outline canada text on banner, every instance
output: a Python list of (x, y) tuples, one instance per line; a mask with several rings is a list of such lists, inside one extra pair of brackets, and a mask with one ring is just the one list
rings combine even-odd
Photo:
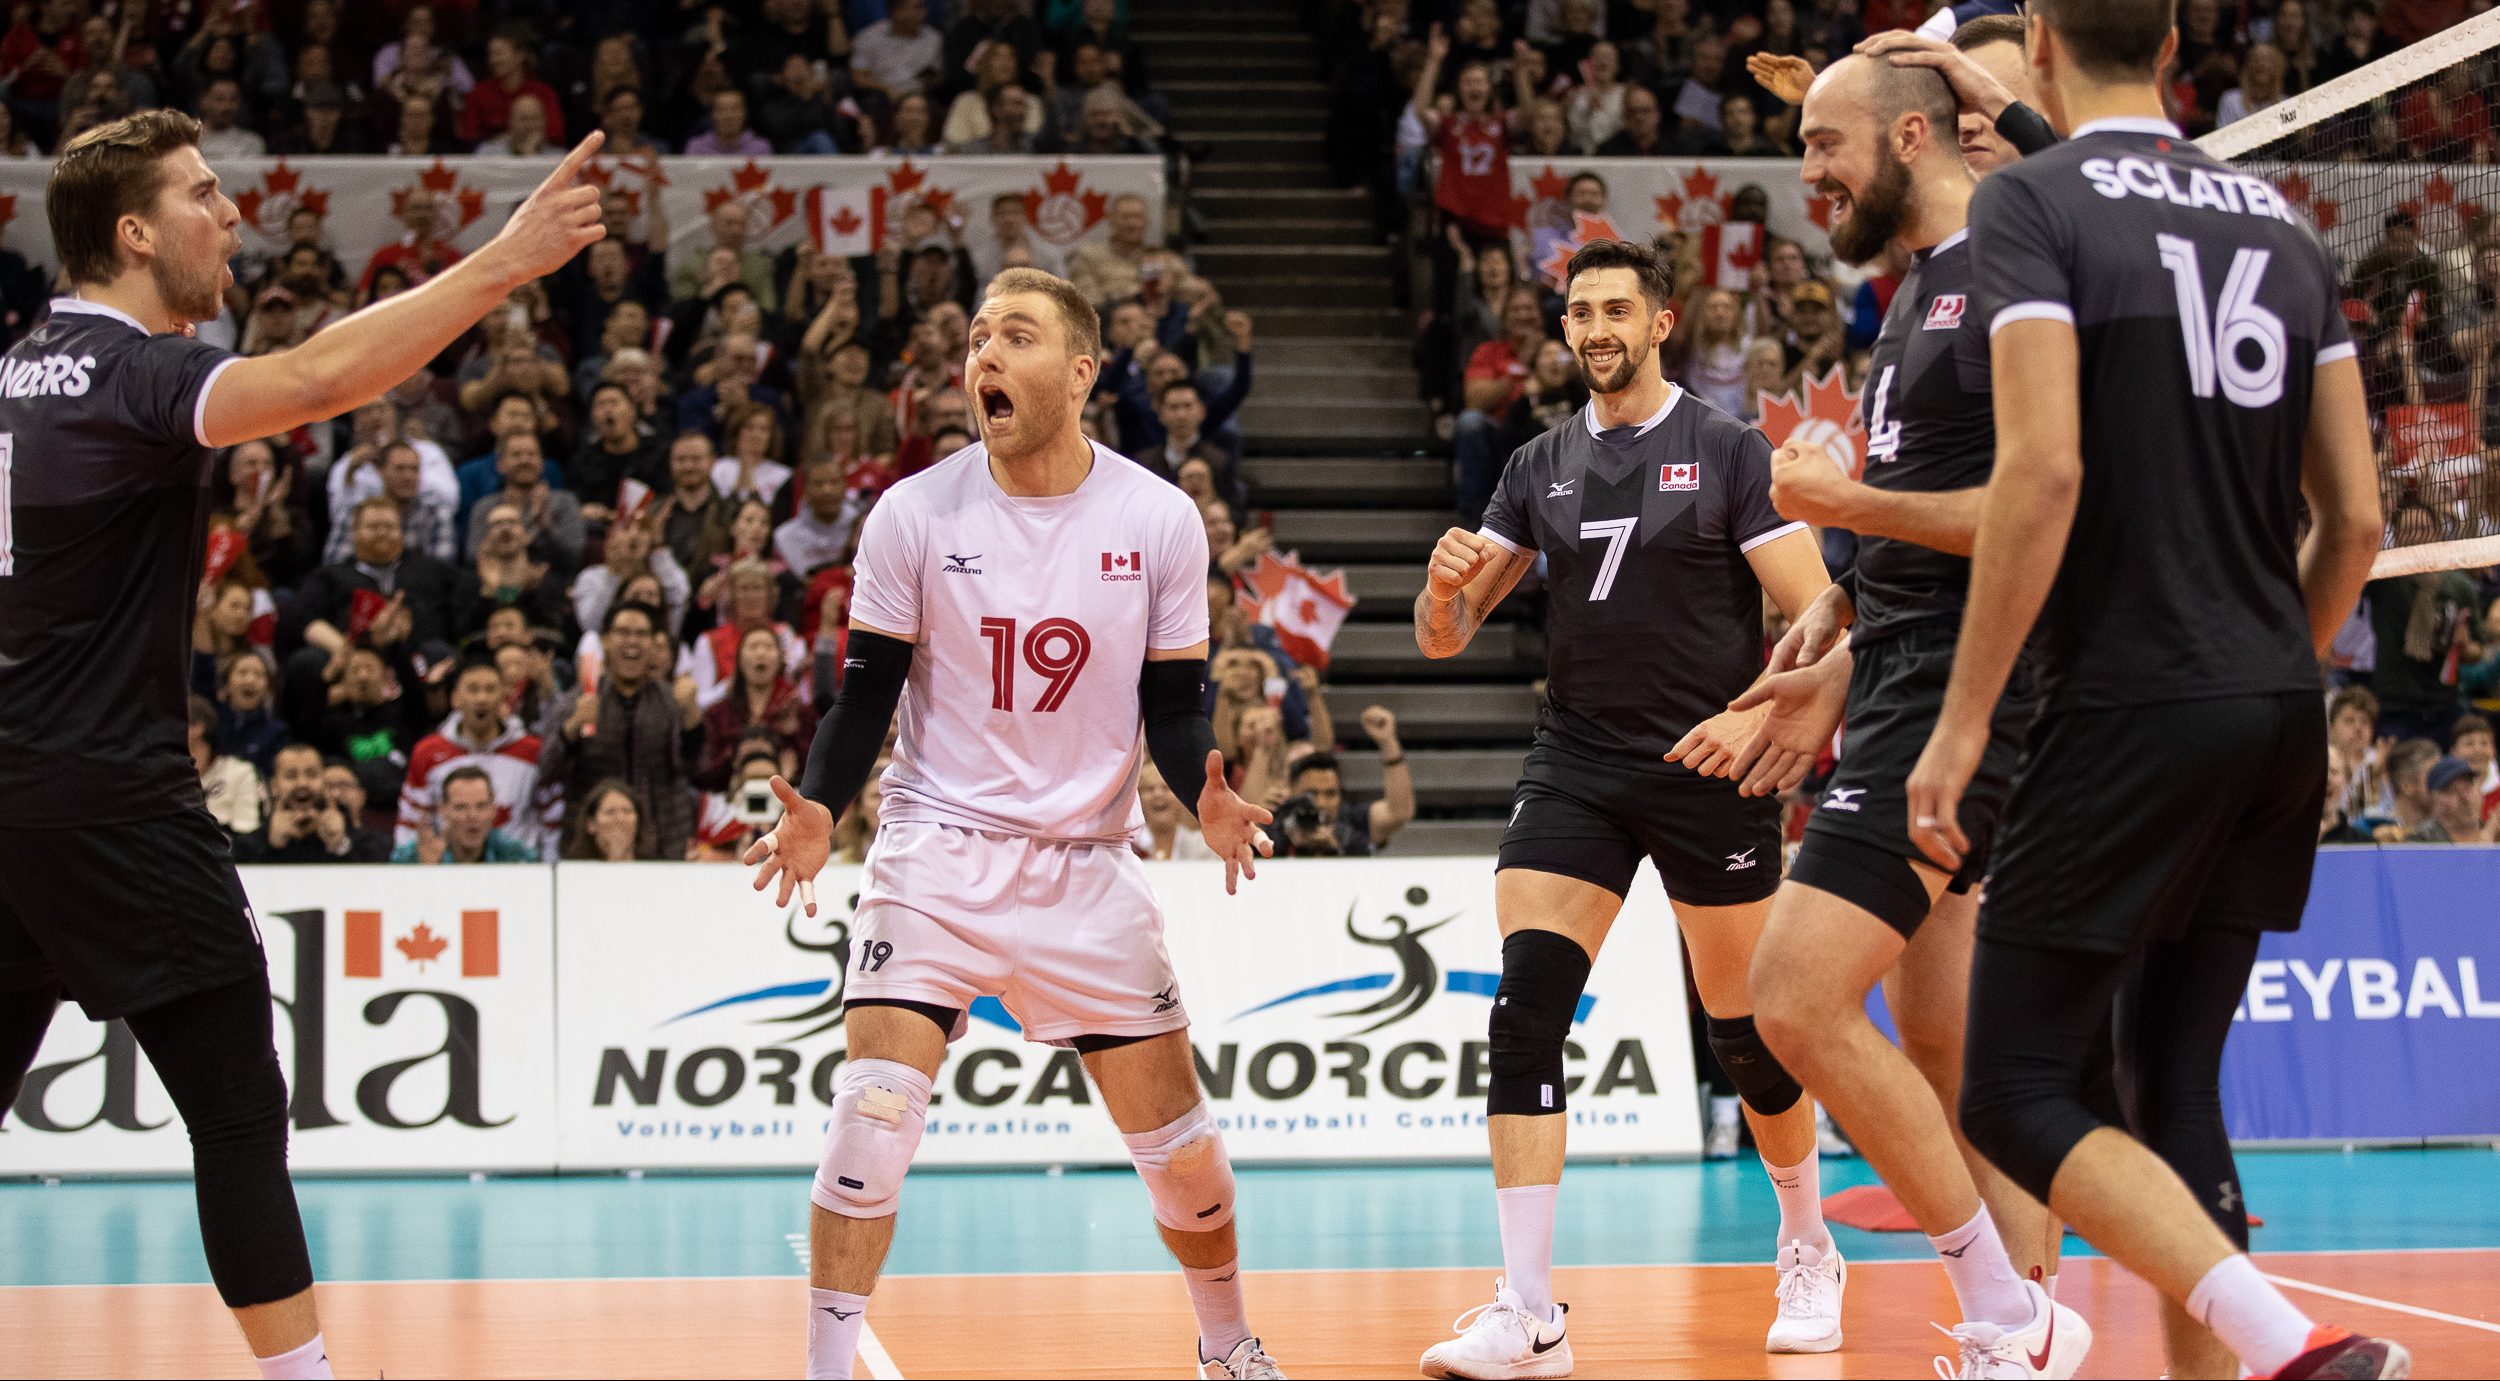
[[(1489, 860), (1305, 860), (1268, 869), (1238, 897), (1225, 896), (1220, 865), (1149, 863), (1210, 1107), (1237, 1161), (1480, 1159), (1485, 1150), (1486, 1023), (1500, 968)], [(818, 918), (766, 906), (737, 870), (663, 865), (560, 865), (559, 1160), (567, 1169), (815, 1165), (833, 1088), (844, 1049), (841, 1003), (846, 973), (870, 958), (849, 944), (858, 869), (837, 869), (817, 878)], [(1638, 887), (1582, 1002), (1567, 1055), (1571, 1151), (1589, 1156), (1690, 1155), (1699, 1149), (1694, 1087), (1673, 921), (1655, 885)], [(1027, 1043), (1003, 1003), (982, 998), (938, 1073), (920, 1163), (964, 1165), (1119, 1164), (1126, 1154), (1074, 1051)]]
[[(276, 1042), (290, 1091), (290, 1163), (307, 1171), (548, 1170), (555, 1162), (552, 1110), (553, 966), (552, 871), (541, 867), (417, 867), (299, 866), (240, 870), (269, 957)], [(65, 1003), (0, 1131), (0, 1174), (180, 1174), (192, 1167), (184, 1128), (124, 1022), (98, 1025)]]
[[(742, 209), (750, 245), (776, 251), (799, 243), (819, 217), (837, 252), (871, 254), (901, 230), (905, 208), (919, 204), (958, 226), (976, 265), (994, 265), (998, 247), (991, 228), (991, 204), (1006, 195), (1022, 201), (1037, 238), (1061, 249), (1108, 235), (1109, 207), (1119, 195), (1136, 194), (1148, 201), (1150, 234), (1163, 223), (1164, 165), (1159, 157), (794, 157), (593, 159), (587, 176), (625, 199), (637, 233), (647, 229), (655, 209), (665, 221), (672, 267), (698, 262), (714, 243), (710, 217), (723, 204)], [(354, 277), (377, 250), (409, 233), (403, 219), (412, 201), (431, 208), (442, 238), (464, 253), (485, 244), (556, 163), (547, 159), (468, 157), (409, 159), (353, 157), (225, 159), (211, 164), (241, 213), (244, 255), (272, 255), (287, 244), (287, 220), (297, 207), (311, 207), (325, 215), (325, 244)], [(42, 207), (51, 164), (44, 160), (0, 160), (0, 242), (48, 270), (58, 263)]]

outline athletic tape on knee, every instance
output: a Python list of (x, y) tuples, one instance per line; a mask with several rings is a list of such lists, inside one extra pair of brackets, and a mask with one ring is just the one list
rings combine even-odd
[(1233, 1221), (1236, 1181), (1221, 1136), (1203, 1100), (1188, 1113), (1167, 1126), (1146, 1133), (1123, 1134), (1133, 1162), (1150, 1195), (1157, 1223), (1168, 1229), (1183, 1232), (1215, 1231)]
[(1771, 1117), (1787, 1111), (1802, 1097), (1802, 1087), (1784, 1068), (1760, 1036), (1751, 1015), (1734, 1018), (1706, 1017), (1709, 1046), (1747, 1106), (1757, 1113)]
[(1488, 1023), (1490, 1055), (1487, 1106), (1489, 1114), (1541, 1115), (1560, 1114), (1565, 1108), (1564, 1048), (1592, 967), (1587, 953), (1576, 941), (1553, 931), (1521, 930), (1504, 939), (1502, 973)]
[(825, 1150), (810, 1198), (816, 1206), (843, 1216), (868, 1219), (894, 1215), (902, 1184), (923, 1133), (932, 1087), (930, 1077), (907, 1065), (882, 1059), (846, 1062), (838, 1081)]

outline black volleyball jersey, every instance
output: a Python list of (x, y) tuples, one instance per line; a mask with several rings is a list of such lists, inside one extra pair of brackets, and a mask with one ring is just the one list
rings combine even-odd
[(1481, 530), (1513, 552), (1540, 552), (1548, 562), (1548, 685), (1537, 740), (1595, 756), (1657, 760), (1697, 723), (1721, 712), (1765, 667), (1762, 590), (1745, 553), (1805, 525), (1781, 518), (1769, 500), (1770, 445), (1762, 433), (1677, 387), (1664, 406), (1641, 426), (1598, 431), (1592, 406), (1519, 448), (1507, 465)]
[(2354, 354), (2330, 252), (2270, 184), (2208, 157), (2163, 120), (2115, 119), (2088, 123), (2066, 142), (1994, 173), (1982, 183), (1971, 208), (1971, 246), (1990, 332), (2026, 318), (2072, 323), (2080, 342), (2081, 490), (2071, 534), (2033, 644), (2050, 712), (2318, 689), (2319, 679), (2296, 565), (2301, 469), (2316, 368)]
[[(1987, 325), (1978, 308), (1967, 230), (1958, 232), (1918, 255), (1893, 299), (1874, 349), (1861, 407), (1866, 438), (1865, 482), (1876, 489), (1904, 492), (1942, 492), (1984, 486), (1994, 461), (1995, 437)], [(1853, 645), (1866, 646), (1909, 627), (1934, 622), (1959, 622), (1968, 595), (1969, 559), (1891, 537), (1861, 536), (1857, 548)]]
[(202, 434), (209, 382), (235, 355), (187, 336), (153, 334), (132, 317), (101, 305), (65, 298), (53, 301), (50, 319), (0, 357), (0, 825), (75, 826), (160, 816), (203, 800), (186, 742), (195, 595), (202, 574), (212, 452)]

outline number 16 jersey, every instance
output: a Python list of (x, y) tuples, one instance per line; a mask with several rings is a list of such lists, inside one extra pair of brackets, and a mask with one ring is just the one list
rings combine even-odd
[(1653, 764), (1696, 724), (1720, 712), (1758, 677), (1765, 664), (1762, 589), (1745, 553), (1806, 525), (1781, 518), (1769, 500), (1770, 445), (1762, 433), (1672, 385), (1665, 406), (1639, 425), (1600, 430), (1591, 406), (1519, 448), (1506, 466), (1481, 530), (1514, 553), (1542, 552), (1548, 565), (1548, 687), (1537, 730), (1538, 742), (1601, 758), (1630, 757)]
[[(1087, 477), (1070, 494), (1040, 498), (1010, 497), (993, 478), (984, 445), (976, 444), (886, 492), (865, 523), (855, 563), (854, 621), (916, 642), (891, 766), (882, 780), (881, 820), (930, 822), (1054, 841), (1124, 845), (1138, 818), (1136, 790), (1142, 760), (1139, 679), (1148, 651), (1187, 648), (1208, 639), (1208, 551), (1203, 520), (1181, 490), (1098, 445)], [(1185, 800), (1195, 800), (1197, 783), (1172, 783)]]

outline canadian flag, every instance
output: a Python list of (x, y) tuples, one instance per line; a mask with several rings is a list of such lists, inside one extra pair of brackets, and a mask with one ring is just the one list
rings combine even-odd
[(1724, 290), (1742, 292), (1749, 291), (1751, 270), (1760, 263), (1762, 226), (1746, 221), (1728, 221), (1707, 227), (1703, 232), (1703, 261), (1712, 286)]
[(649, 485), (629, 477), (620, 481), (614, 521), (619, 525), (627, 525), (640, 518), (652, 504), (654, 492)]
[(1274, 629), (1282, 648), (1299, 662), (1324, 670), (1328, 666), (1330, 645), (1354, 603), (1342, 570), (1319, 574), (1306, 569), (1292, 552), (1280, 558), (1268, 552), (1248, 574), (1242, 597), (1244, 611), (1253, 619)]
[(1107, 552), (1101, 553), (1101, 568), (1103, 573), (1108, 574), (1116, 572), (1137, 572), (1142, 571), (1141, 553), (1133, 551), (1125, 554)]
[(805, 198), (805, 218), (811, 238), (820, 252), (831, 255), (858, 256), (874, 253), (884, 237), (885, 188), (880, 187), (835, 189), (821, 186), (809, 189)]

